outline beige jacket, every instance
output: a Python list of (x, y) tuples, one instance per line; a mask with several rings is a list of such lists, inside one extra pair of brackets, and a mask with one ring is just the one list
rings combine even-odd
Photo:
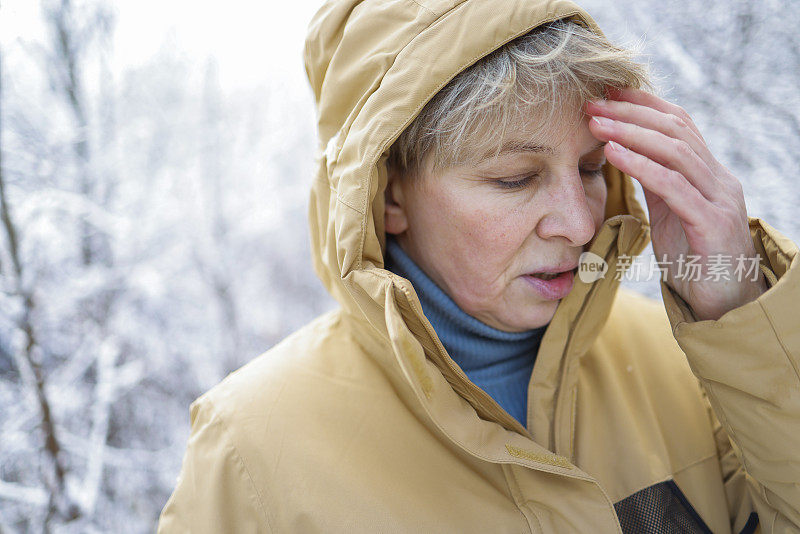
[[(663, 304), (622, 289), (613, 275), (589, 284), (578, 282), (559, 306), (544, 336), (529, 385), (527, 430), (470, 380), (447, 353), (421, 309), (419, 298), (409, 281), (383, 269), (385, 163), (387, 148), (434, 94), (458, 72), (506, 42), (547, 21), (569, 16), (600, 32), (588, 13), (566, 0), (339, 0), (326, 3), (311, 22), (305, 53), (306, 69), (316, 98), (321, 146), (309, 214), (315, 270), (342, 307), (316, 319), (226, 379), (191, 405), (192, 431), (178, 483), (160, 518), (159, 533), (226, 533), (401, 532), (448, 533), (607, 532), (685, 531), (698, 532), (800, 532), (800, 330), (797, 313), (800, 300), (800, 260), (796, 246), (762, 221), (751, 218), (751, 232), (771, 286), (764, 295), (714, 321), (695, 321), (689, 307), (663, 284)], [(649, 228), (629, 177), (608, 165), (604, 171), (609, 192), (605, 221), (590, 250), (615, 266), (618, 256), (639, 254), (649, 241)]]

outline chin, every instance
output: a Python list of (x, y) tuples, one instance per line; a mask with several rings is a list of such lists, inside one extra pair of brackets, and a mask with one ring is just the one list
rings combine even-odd
[(508, 332), (521, 332), (545, 326), (551, 322), (560, 301), (545, 301), (530, 303), (530, 298), (526, 296), (527, 304), (510, 307), (505, 307), (493, 313), (486, 308), (482, 311), (475, 310), (466, 305), (458, 304), (461, 309), (471, 316), (496, 329)]
[[(531, 310), (529, 314), (526, 314), (525, 320), (519, 323), (513, 325), (515, 331), (523, 331), (543, 327), (550, 323), (555, 313), (559, 301), (542, 304)], [(519, 321), (520, 317), (515, 317), (516, 321)]]

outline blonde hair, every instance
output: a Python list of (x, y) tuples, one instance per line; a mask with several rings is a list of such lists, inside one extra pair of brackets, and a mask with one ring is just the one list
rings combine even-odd
[(580, 105), (587, 100), (607, 97), (607, 89), (630, 87), (653, 90), (647, 66), (634, 62), (635, 51), (618, 46), (574, 21), (562, 19), (538, 27), (530, 32), (507, 43), (460, 73), (434, 96), (390, 148), (387, 164), (405, 175), (417, 175), (430, 156), (433, 170), (477, 162), (484, 154), (499, 154), (508, 129), (530, 118), (534, 109), (541, 120), (540, 133), (551, 132), (554, 118), (564, 119), (571, 112), (575, 118), (581, 116)]

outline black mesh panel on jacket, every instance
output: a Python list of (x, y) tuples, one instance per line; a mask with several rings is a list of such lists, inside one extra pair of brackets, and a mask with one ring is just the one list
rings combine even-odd
[(631, 495), (615, 504), (615, 509), (624, 533), (671, 534), (704, 534), (712, 532), (690, 504), (677, 486), (672, 480), (651, 486)]

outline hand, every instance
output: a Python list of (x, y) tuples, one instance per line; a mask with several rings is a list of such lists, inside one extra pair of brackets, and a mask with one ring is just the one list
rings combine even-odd
[[(589, 122), (590, 132), (599, 140), (611, 141), (605, 147), (606, 158), (614, 166), (634, 178), (642, 185), (649, 214), (653, 249), (658, 261), (667, 260), (665, 282), (685, 300), (699, 320), (720, 318), (726, 312), (753, 300), (768, 289), (760, 269), (755, 280), (752, 271), (745, 277), (743, 272), (733, 273), (741, 254), (744, 259), (745, 273), (757, 256), (750, 234), (742, 185), (710, 152), (702, 136), (690, 117), (682, 108), (644, 91), (634, 89), (614, 90), (605, 101), (587, 103), (584, 110), (593, 117)], [(677, 259), (682, 256), (684, 262), (692, 255), (699, 257), (700, 276), (686, 276), (678, 272)], [(710, 264), (721, 262), (711, 256), (722, 254), (728, 260), (727, 278), (708, 275)]]

